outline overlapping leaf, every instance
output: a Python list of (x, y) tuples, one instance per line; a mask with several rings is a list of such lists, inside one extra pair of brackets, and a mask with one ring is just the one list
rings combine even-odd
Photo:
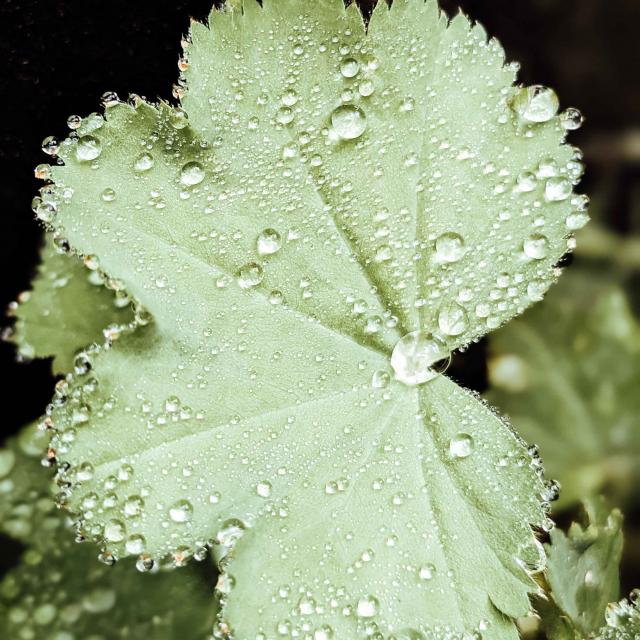
[(40, 461), (45, 455), (49, 438), (33, 424), (23, 429), (19, 435), (10, 439), (0, 451), (0, 531), (20, 541), (39, 547), (47, 542), (56, 532), (61, 525), (62, 520), (54, 505), (51, 493), (53, 482), (53, 474), (44, 470)]
[(640, 635), (640, 590), (635, 590), (629, 599), (625, 599), (617, 603), (610, 603), (606, 614), (607, 622), (606, 626), (602, 628), (596, 636), (597, 640), (636, 640)]
[(31, 291), (23, 293), (19, 302), (12, 310), (12, 314), (17, 318), (11, 338), (18, 348), (18, 352), (26, 358), (55, 356), (52, 367), (55, 373), (69, 372), (73, 367), (73, 359), (80, 350), (95, 342), (104, 343), (103, 329), (129, 324), (133, 318), (126, 296), (115, 296), (103, 286), (98, 274), (90, 271), (75, 258), (64, 254), (50, 241), (42, 249), (41, 263)]
[(630, 489), (636, 486), (640, 465), (640, 400), (636, 391), (640, 382), (640, 329), (628, 306), (624, 292), (619, 286), (584, 266), (582, 270), (571, 269), (543, 303), (492, 336), (489, 371), (492, 389), (487, 398), (508, 413), (526, 439), (539, 445), (548, 473), (561, 481), (560, 506), (570, 505), (583, 497), (605, 489), (618, 503), (626, 500)]
[[(540, 551), (529, 526), (544, 522), (539, 464), (504, 423), (473, 396), (442, 376), (416, 388), (394, 379), (388, 358), (402, 335), (413, 330), (442, 353), (469, 342), (525, 308), (553, 281), (555, 262), (566, 248), (567, 218), (575, 213), (570, 194), (575, 167), (550, 93), (512, 89), (513, 73), (497, 44), (460, 16), (447, 28), (433, 3), (408, 0), (377, 6), (366, 34), (360, 14), (336, 1), (274, 0), (212, 15), (210, 29), (193, 25), (184, 111), (140, 103), (108, 107), (105, 122), (90, 121), (60, 149), (65, 166), (51, 169), (58, 194), (54, 226), (81, 253), (90, 254), (151, 312), (154, 323), (92, 359), (93, 386), (78, 374), (52, 406), (57, 456), (66, 463), (60, 475), (81, 530), (123, 556), (133, 535), (155, 557), (214, 541), (224, 573), (220, 586), (225, 606), (219, 630), (239, 638), (371, 636), (443, 638), (480, 630), (488, 638), (515, 637), (512, 618), (527, 612), (533, 584), (525, 567), (540, 564)], [(108, 492), (114, 500), (87, 513), (86, 496)], [(396, 368), (408, 359), (396, 348)]]
[(589, 637), (604, 625), (607, 605), (619, 598), (619, 568), (623, 543), (622, 528), (622, 516), (618, 510), (609, 512), (601, 500), (593, 500), (586, 505), (587, 518), (586, 527), (574, 522), (566, 534), (557, 528), (551, 532), (551, 544), (546, 545), (547, 559), (546, 576), (550, 591), (548, 600), (538, 599), (538, 605), (548, 637), (552, 640), (563, 638), (579, 639)]

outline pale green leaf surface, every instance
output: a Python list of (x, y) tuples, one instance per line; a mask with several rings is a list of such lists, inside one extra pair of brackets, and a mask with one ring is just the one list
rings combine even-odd
[(608, 608), (606, 614), (607, 623), (595, 636), (596, 640), (638, 640), (640, 637), (640, 590), (636, 589), (631, 595), (629, 599), (625, 599), (617, 603), (611, 603)]
[(81, 349), (95, 342), (100, 343), (104, 342), (103, 330), (112, 325), (125, 325), (132, 321), (133, 316), (125, 298), (119, 300), (100, 283), (96, 273), (89, 271), (77, 258), (60, 253), (50, 240), (43, 247), (38, 273), (32, 284), (32, 290), (22, 294), (19, 303), (11, 312), (16, 318), (11, 340), (16, 344), (20, 355), (27, 358), (55, 356), (52, 365), (54, 373), (66, 373), (72, 369), (74, 358)]
[[(554, 280), (552, 267), (566, 250), (566, 217), (572, 210), (571, 200), (544, 202), (546, 179), (535, 179), (531, 191), (521, 192), (515, 185), (522, 173), (540, 173), (540, 162), (553, 165), (551, 172), (566, 176), (572, 148), (560, 145), (566, 135), (557, 118), (534, 126), (519, 121), (509, 107), (516, 71), (505, 63), (501, 46), (459, 14), (448, 28), (434, 1), (410, 0), (394, 2), (391, 11), (380, 1), (371, 19), (367, 37), (355, 4), (345, 11), (341, 0), (304, 3), (297, 0), (267, 1), (261, 9), (253, 0), (243, 3), (244, 13), (212, 13), (209, 28), (194, 23), (186, 56), (190, 66), (186, 73), (187, 93), (182, 102), (197, 130), (220, 148), (222, 180), (215, 182), (224, 196), (214, 210), (242, 212), (252, 200), (225, 175), (236, 176), (246, 185), (270, 184), (269, 190), (254, 190), (266, 210), (280, 211), (294, 195), (288, 187), (285, 203), (277, 186), (288, 172), (307, 185), (305, 205), (331, 215), (356, 258), (406, 331), (420, 327), (443, 334), (452, 348), (467, 343), (520, 312), (533, 301), (528, 286), (533, 282), (536, 298)], [(366, 116), (366, 131), (355, 140), (340, 140), (331, 124), (332, 111), (342, 103), (356, 105)], [(463, 256), (448, 263), (445, 252), (436, 250), (436, 240), (452, 232), (464, 239)], [(548, 242), (542, 259), (528, 259), (523, 250), (524, 241), (533, 234), (545, 234)], [(449, 335), (442, 327), (455, 302), (465, 330)], [(352, 79), (344, 78), (340, 67), (348, 60), (358, 61), (359, 73)], [(278, 124), (284, 107), (295, 116), (289, 125)], [(283, 162), (283, 149), (292, 149), (294, 156)], [(289, 261), (284, 251), (275, 260)]]
[[(618, 510), (608, 511), (602, 501), (595, 499), (586, 504), (586, 520), (585, 527), (575, 521), (566, 534), (560, 528), (551, 531), (551, 543), (546, 545), (547, 557), (546, 577), (550, 590), (550, 597), (562, 617), (566, 619), (577, 637), (586, 637), (596, 631), (604, 624), (607, 605), (619, 598), (619, 568), (623, 546), (622, 515)], [(543, 624), (547, 621), (543, 615)]]
[[(530, 304), (526, 286), (534, 281), (536, 293), (553, 281), (553, 264), (564, 251), (568, 202), (544, 203), (541, 183), (535, 192), (514, 194), (515, 176), (552, 156), (560, 173), (571, 154), (557, 120), (531, 127), (518, 121), (508, 108), (513, 73), (504, 67), (501, 49), (459, 17), (448, 31), (431, 3), (397, 2), (391, 14), (380, 6), (365, 37), (360, 15), (336, 2), (279, 1), (211, 17), (211, 32), (195, 24), (185, 105), (192, 129), (166, 107), (120, 105), (107, 109), (105, 124), (90, 134), (101, 142), (99, 158), (82, 160), (85, 141), (66, 140), (60, 152), (66, 166), (51, 169), (61, 197), (54, 225), (79, 252), (98, 256), (102, 266), (151, 312), (155, 323), (94, 357), (92, 374), (99, 384), (84, 389), (82, 376), (71, 377), (68, 398), (54, 402), (55, 450), (69, 466), (59, 479), (70, 484), (68, 501), (83, 531), (122, 556), (128, 536), (143, 534), (149, 554), (161, 556), (217, 538), (224, 574), (222, 631), (228, 622), (236, 638), (299, 636), (309, 632), (353, 639), (378, 628), (382, 636), (444, 638), (482, 629), (486, 638), (515, 638), (513, 618), (527, 612), (534, 585), (525, 568), (540, 563), (540, 551), (529, 526), (544, 522), (539, 466), (508, 427), (472, 395), (443, 377), (417, 388), (392, 380), (378, 387), (371, 380), (391, 373), (388, 356), (399, 337), (408, 330), (437, 331), (452, 349), (480, 335)], [(323, 132), (342, 93), (369, 75), (376, 88), (371, 98), (358, 98), (367, 114), (367, 131), (357, 140), (330, 141)], [(433, 315), (442, 303), (466, 304), (467, 328), (459, 335), (444, 335)], [(433, 242), (446, 231), (464, 235), (465, 255), (455, 263), (438, 263)], [(545, 220), (545, 257), (525, 259), (523, 243)], [(281, 234), (282, 248), (270, 256), (257, 255), (257, 237), (270, 227)], [(262, 262), (263, 282), (242, 289), (235, 276), (251, 262)], [(116, 505), (87, 512), (82, 498), (94, 491), (103, 496), (107, 483)], [(360, 61), (362, 79), (347, 82), (339, 71), (347, 50)], [(130, 496), (144, 496), (143, 512), (131, 518), (125, 507)], [(278, 110), (284, 97), (294, 108), (294, 121), (286, 126)], [(183, 166), (194, 161), (202, 167), (185, 184)], [(90, 425), (77, 426), (78, 409), (89, 407)], [(146, 171), (133, 168), (144, 152), (154, 159)], [(232, 519), (247, 529), (236, 546)], [(117, 480), (123, 464), (134, 469), (126, 481)], [(414, 109), (398, 109), (405, 98), (414, 98)], [(100, 194), (112, 188), (117, 197), (106, 203)]]
[(591, 269), (575, 266), (562, 279), (543, 303), (492, 336), (490, 346), (489, 377), (493, 387), (487, 397), (510, 416), (520, 433), (529, 441), (538, 444), (548, 473), (562, 484), (559, 507), (571, 505), (584, 497), (604, 490), (617, 502), (624, 502), (637, 484), (640, 471), (640, 398), (637, 392), (640, 381), (640, 328), (630, 309), (623, 289), (614, 282)]
[(125, 637), (155, 640), (173, 640), (179, 636), (189, 640), (205, 640), (215, 617), (215, 605), (210, 588), (196, 564), (182, 571), (164, 571), (141, 575), (129, 560), (115, 567), (108, 567), (98, 561), (98, 548), (93, 544), (76, 545), (66, 520), (68, 516), (56, 507), (51, 495), (51, 473), (40, 464), (46, 437), (32, 424), (0, 449), (0, 531), (28, 545), (17, 566), (9, 571), (0, 582), (0, 638), (97, 638), (114, 640)]

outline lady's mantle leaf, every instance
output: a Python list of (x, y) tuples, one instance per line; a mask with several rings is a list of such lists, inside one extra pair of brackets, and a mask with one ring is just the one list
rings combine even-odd
[(623, 545), (622, 517), (618, 509), (611, 512), (606, 510), (602, 500), (593, 500), (586, 505), (588, 524), (584, 527), (577, 523), (572, 524), (567, 534), (557, 529), (551, 532), (551, 545), (546, 545), (547, 559), (546, 577), (550, 590), (549, 601), (539, 600), (541, 616), (549, 637), (556, 638), (558, 625), (571, 629), (570, 637), (581, 638), (589, 637), (604, 624), (607, 605), (619, 598), (619, 567)]
[(542, 304), (492, 336), (489, 372), (493, 388), (487, 397), (511, 416), (519, 431), (530, 441), (539, 445), (548, 473), (561, 482), (560, 506), (570, 505), (584, 496), (593, 495), (604, 489), (618, 502), (623, 502), (630, 487), (637, 486), (640, 470), (640, 398), (637, 392), (640, 381), (640, 329), (630, 310), (624, 293), (620, 287), (586, 268), (582, 271), (573, 268)]
[[(155, 323), (94, 357), (91, 386), (81, 374), (71, 378), (51, 407), (61, 482), (81, 530), (122, 556), (132, 536), (143, 536), (147, 554), (160, 556), (212, 541), (224, 572), (219, 588), (226, 608), (219, 629), (238, 638), (385, 636), (443, 638), (480, 630), (486, 638), (516, 637), (512, 618), (527, 612), (533, 584), (526, 568), (540, 565), (540, 551), (529, 526), (545, 522), (538, 460), (532, 460), (520, 440), (481, 401), (426, 366), (524, 309), (554, 280), (554, 263), (565, 250), (573, 166), (552, 92), (515, 90), (499, 46), (460, 16), (447, 28), (432, 2), (398, 0), (390, 11), (380, 2), (366, 35), (360, 14), (336, 1), (279, 0), (212, 15), (210, 31), (195, 24), (187, 56), (190, 66), (184, 110), (118, 104), (107, 109), (105, 122), (85, 121), (79, 139), (67, 139), (60, 151), (66, 166), (51, 168), (59, 198), (54, 226), (79, 252), (99, 256), (101, 266), (149, 310)], [(82, 503), (92, 492), (116, 499), (90, 511)], [(126, 506), (133, 497), (144, 503), (132, 514)], [(122, 464), (134, 469), (119, 480)], [(413, 362), (413, 347), (425, 356)]]
[(55, 373), (65, 373), (73, 369), (74, 358), (81, 349), (95, 342), (104, 343), (103, 330), (130, 323), (133, 318), (126, 296), (116, 296), (104, 288), (97, 273), (90, 271), (76, 259), (60, 252), (52, 242), (47, 242), (42, 251), (42, 260), (31, 290), (22, 294), (19, 301), (10, 311), (17, 318), (11, 340), (17, 345), (19, 354), (26, 358), (54, 356), (53, 369)]

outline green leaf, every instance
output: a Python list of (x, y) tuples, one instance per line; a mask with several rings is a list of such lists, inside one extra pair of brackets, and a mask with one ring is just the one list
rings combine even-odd
[(5, 638), (101, 638), (105, 640), (116, 640), (124, 637), (160, 640), (173, 640), (178, 637), (190, 640), (205, 640), (209, 635), (215, 616), (215, 605), (209, 593), (210, 588), (196, 566), (180, 571), (161, 571), (154, 574), (141, 574), (135, 570), (133, 561), (125, 561), (114, 568), (98, 563), (96, 547), (92, 544), (76, 545), (70, 531), (61, 530), (46, 549), (31, 548), (23, 553), (20, 565), (9, 571), (0, 583), (0, 634)]
[(62, 520), (51, 498), (51, 487), (55, 488), (52, 473), (44, 470), (40, 462), (45, 453), (49, 436), (38, 429), (35, 423), (23, 429), (19, 435), (8, 440), (4, 448), (0, 449), (0, 531), (16, 539), (39, 547), (48, 544), (48, 540), (61, 526)]
[(49, 492), (51, 481), (50, 474), (40, 464), (43, 434), (34, 425), (25, 429), (0, 450), (0, 520), (2, 532), (28, 544), (19, 565), (8, 572), (0, 583), (0, 637), (9, 638), (61, 638), (97, 638), (117, 640), (124, 637), (174, 640), (178, 635), (193, 640), (206, 638), (215, 618), (215, 606), (201, 568), (195, 564), (182, 571), (158, 571), (156, 567), (149, 576), (138, 573), (128, 561), (112, 568), (98, 562), (99, 549), (93, 544), (76, 545), (64, 514), (57, 509)]
[(48, 241), (42, 249), (42, 260), (31, 291), (23, 293), (11, 312), (17, 319), (11, 339), (17, 346), (20, 356), (27, 358), (55, 356), (53, 362), (54, 373), (64, 373), (72, 370), (75, 357), (80, 350), (95, 342), (104, 343), (103, 329), (129, 324), (133, 318), (127, 297), (123, 295), (115, 296), (104, 287), (99, 274), (88, 270), (75, 258), (60, 252), (52, 241)]
[(606, 614), (606, 618), (607, 624), (599, 632), (596, 636), (596, 640), (636, 640), (640, 635), (640, 590), (636, 589), (631, 594), (630, 599), (625, 599), (617, 603), (611, 603), (608, 608)]
[(580, 638), (588, 637), (604, 624), (607, 605), (619, 597), (619, 568), (623, 546), (622, 515), (618, 510), (608, 511), (603, 500), (592, 500), (585, 505), (587, 521), (584, 527), (574, 521), (567, 534), (557, 528), (551, 532), (551, 544), (546, 545), (547, 557), (546, 577), (550, 590), (551, 606), (540, 600), (543, 623), (550, 638), (568, 637), (557, 632), (558, 619), (562, 620), (561, 624), (573, 630), (573, 637)]
[(640, 400), (636, 391), (640, 382), (640, 328), (629, 308), (625, 294), (615, 281), (587, 267), (571, 269), (543, 303), (491, 337), (489, 375), (492, 386), (487, 398), (507, 413), (527, 440), (538, 444), (549, 475), (558, 479), (562, 486), (559, 509), (573, 504), (582, 498), (605, 490), (617, 504), (626, 501), (640, 477), (640, 432), (639, 428)]
[[(153, 315), (154, 323), (93, 357), (90, 386), (82, 375), (71, 376), (52, 406), (53, 446), (64, 465), (58, 475), (81, 530), (117, 555), (126, 555), (129, 536), (143, 535), (147, 553), (157, 557), (212, 541), (223, 569), (221, 634), (231, 626), (235, 638), (302, 636), (353, 638), (378, 632), (385, 636), (441, 638), (480, 630), (489, 638), (516, 638), (512, 619), (529, 611), (528, 594), (536, 589), (528, 571), (541, 565), (541, 550), (529, 525), (546, 526), (540, 465), (510, 428), (475, 397), (429, 367), (530, 305), (555, 278), (554, 264), (566, 248), (572, 150), (566, 147), (553, 93), (513, 89), (514, 67), (505, 67), (502, 49), (460, 15), (447, 29), (434, 4), (413, 0), (378, 5), (366, 35), (360, 14), (336, 1), (282, 0), (211, 14), (211, 31), (198, 24), (192, 30), (184, 111), (137, 102), (108, 107), (105, 122), (92, 119), (60, 147), (65, 166), (51, 168), (57, 191), (55, 229), (79, 252), (97, 256), (104, 271), (117, 279)], [(116, 500), (87, 514), (84, 497), (109, 491)], [(141, 513), (130, 518), (126, 504), (144, 495)], [(413, 346), (425, 356), (411, 369)], [(123, 464), (133, 470), (119, 481)]]

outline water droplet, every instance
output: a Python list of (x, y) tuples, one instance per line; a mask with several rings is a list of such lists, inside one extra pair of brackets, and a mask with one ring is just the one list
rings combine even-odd
[(172, 521), (178, 523), (185, 523), (191, 520), (193, 512), (193, 508), (190, 502), (184, 499), (176, 502), (169, 508), (169, 515)]
[(366, 117), (364, 111), (357, 107), (351, 104), (346, 104), (340, 106), (333, 111), (331, 115), (331, 122), (335, 131), (340, 138), (347, 140), (355, 139), (361, 136), (366, 130)]
[(559, 177), (554, 177), (547, 180), (545, 187), (545, 199), (549, 202), (553, 202), (564, 201), (569, 197), (572, 191), (572, 184), (568, 179)]
[(363, 97), (369, 97), (374, 93), (375, 89), (375, 85), (373, 81), (369, 79), (365, 79), (359, 83), (358, 88), (359, 94)]
[(371, 384), (373, 388), (386, 388), (390, 382), (391, 378), (388, 372), (383, 370), (378, 370), (373, 373)]
[(134, 171), (141, 173), (148, 171), (152, 169), (155, 163), (153, 156), (150, 153), (146, 152), (138, 156), (134, 162)]
[(584, 117), (578, 109), (574, 108), (569, 108), (560, 115), (561, 124), (567, 131), (576, 130), (580, 128), (584, 122)]
[(460, 459), (468, 457), (473, 453), (474, 447), (473, 437), (465, 433), (460, 433), (450, 440), (449, 447), (449, 453), (452, 458)]
[(435, 242), (435, 257), (438, 262), (451, 263), (457, 262), (465, 255), (466, 251), (464, 240), (459, 234), (452, 232), (445, 232), (438, 237)]
[(239, 286), (244, 289), (248, 289), (257, 286), (262, 282), (264, 275), (262, 267), (254, 261), (243, 266), (239, 271), (237, 279)]
[(204, 169), (200, 163), (195, 161), (187, 163), (182, 167), (180, 175), (180, 182), (185, 185), (190, 186), (194, 186), (201, 183), (205, 177), (205, 173)]
[(126, 530), (125, 525), (121, 522), (117, 520), (111, 520), (105, 525), (104, 532), (104, 536), (107, 541), (112, 542), (122, 542), (126, 535)]
[(410, 386), (418, 385), (434, 379), (444, 371), (450, 362), (450, 353), (443, 341), (429, 333), (419, 331), (415, 331), (405, 335), (394, 347), (391, 357), (391, 365), (394, 370), (398, 380)]
[(70, 115), (67, 119), (67, 125), (70, 130), (74, 131), (80, 128), (82, 123), (82, 119), (79, 115)]
[(56, 155), (59, 149), (59, 143), (57, 139), (53, 136), (49, 136), (43, 140), (41, 145), (42, 151), (48, 155), (52, 156)]
[(428, 564), (420, 567), (418, 571), (418, 576), (420, 580), (425, 581), (429, 581), (433, 579), (436, 570), (434, 564)]
[(96, 137), (89, 135), (85, 135), (78, 139), (76, 150), (76, 156), (79, 161), (91, 161), (96, 159), (101, 155), (102, 149), (101, 142)]
[(523, 249), (526, 256), (531, 259), (538, 260), (544, 259), (547, 256), (549, 243), (547, 237), (541, 234), (532, 234), (523, 242)]
[(101, 97), (101, 102), (105, 108), (109, 108), (115, 106), (120, 103), (119, 98), (116, 92), (110, 91), (106, 91)]
[(590, 219), (589, 215), (585, 212), (581, 211), (575, 211), (567, 216), (566, 221), (566, 225), (569, 230), (574, 231), (578, 230), (582, 228), (588, 223)]
[(521, 88), (512, 100), (511, 106), (520, 118), (526, 121), (536, 123), (542, 123), (551, 120), (557, 113), (559, 106), (559, 100), (554, 90), (540, 85), (533, 85), (533, 86)]
[(272, 486), (270, 482), (263, 480), (256, 485), (256, 493), (261, 497), (266, 498), (270, 497), (272, 490)]
[(141, 514), (144, 508), (144, 502), (142, 497), (135, 495), (127, 498), (124, 504), (123, 508), (125, 516), (129, 517), (133, 517), (137, 516)]
[(360, 69), (360, 65), (358, 61), (352, 58), (347, 58), (342, 61), (340, 66), (340, 70), (343, 77), (347, 78), (351, 78), (355, 77), (358, 73)]
[(260, 233), (257, 239), (257, 248), (258, 254), (262, 256), (273, 254), (280, 250), (282, 243), (280, 234), (275, 230), (271, 228), (267, 228)]
[(172, 112), (169, 120), (170, 124), (174, 129), (179, 130), (184, 129), (188, 124), (188, 115), (183, 109), (179, 108), (175, 108)]
[(468, 315), (465, 309), (458, 303), (454, 301), (450, 301), (444, 303), (440, 308), (438, 312), (438, 324), (441, 331), (445, 334), (451, 336), (459, 336), (468, 328)]
[(359, 599), (357, 604), (356, 611), (357, 616), (361, 618), (370, 618), (377, 615), (379, 608), (379, 602), (377, 598), (372, 595), (368, 595)]
[(542, 300), (546, 291), (547, 287), (544, 281), (540, 280), (533, 280), (528, 284), (527, 289), (527, 295), (531, 301), (538, 301)]
[(127, 538), (125, 544), (125, 548), (128, 553), (134, 555), (139, 555), (145, 551), (146, 545), (146, 540), (142, 535), (138, 534), (133, 534)]
[(110, 202), (114, 201), (116, 197), (116, 193), (114, 189), (110, 188), (107, 188), (102, 191), (101, 195), (101, 199), (105, 202)]

